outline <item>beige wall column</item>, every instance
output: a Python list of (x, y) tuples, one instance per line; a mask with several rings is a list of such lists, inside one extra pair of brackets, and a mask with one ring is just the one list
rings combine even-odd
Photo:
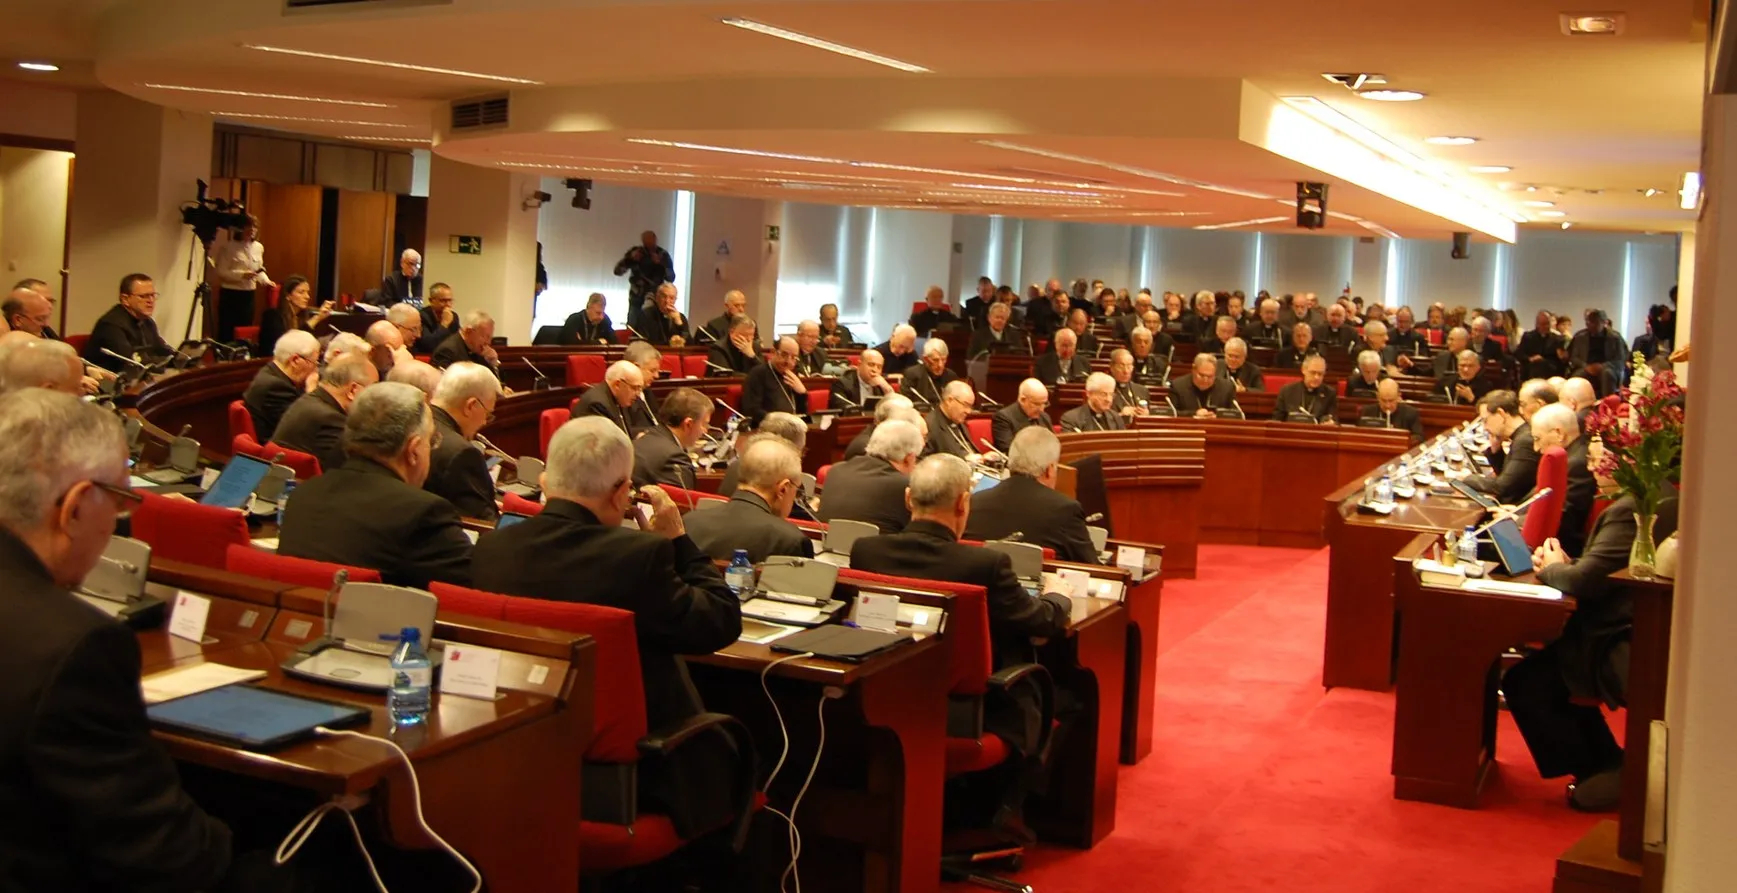
[[(525, 198), (539, 189), (538, 177), (463, 164), (436, 155), (431, 160), (424, 274), (425, 289), (440, 281), (452, 286), (457, 311), (462, 315), (473, 310), (485, 310), (496, 320), (496, 337), (507, 337), (514, 345), (529, 345), (534, 333), (530, 331), (535, 287), (538, 210), (524, 208)], [(481, 237), (482, 254), (463, 254), (455, 252), (452, 238), (460, 236)]]
[[(679, 281), (696, 326), (721, 314), (723, 293), (732, 289), (742, 290), (747, 298), (747, 314), (755, 320), (763, 343), (770, 347), (775, 333), (777, 280), (779, 276), (782, 241), (768, 241), (768, 226), (782, 226), (784, 202), (757, 199), (694, 194), (691, 273), (685, 285)], [(718, 253), (727, 246), (727, 254)]]

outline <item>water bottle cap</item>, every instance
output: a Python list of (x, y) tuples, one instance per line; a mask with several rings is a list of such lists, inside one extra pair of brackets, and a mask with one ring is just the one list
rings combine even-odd
[(420, 631), (419, 627), (411, 626), (402, 627), (400, 633), (396, 635), (390, 634), (380, 634), (379, 639), (383, 641), (393, 641), (419, 643), (420, 639)]
[(736, 549), (733, 553), (733, 557), (740, 557), (745, 558), (749, 555), (746, 549)]

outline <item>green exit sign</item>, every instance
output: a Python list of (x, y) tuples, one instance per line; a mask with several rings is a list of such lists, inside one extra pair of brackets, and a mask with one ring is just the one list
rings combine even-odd
[(449, 249), (451, 253), (471, 255), (480, 255), (483, 250), (481, 237), (470, 235), (452, 235), (449, 241)]

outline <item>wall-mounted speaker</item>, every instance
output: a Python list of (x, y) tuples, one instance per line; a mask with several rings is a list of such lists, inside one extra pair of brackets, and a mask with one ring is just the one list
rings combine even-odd
[(1451, 259), (1465, 259), (1469, 257), (1469, 244), (1470, 234), (1466, 232), (1454, 232), (1452, 236), (1452, 244)]
[(1296, 224), (1299, 228), (1314, 229), (1323, 228), (1326, 220), (1328, 187), (1324, 182), (1297, 182), (1296, 201), (1297, 215)]

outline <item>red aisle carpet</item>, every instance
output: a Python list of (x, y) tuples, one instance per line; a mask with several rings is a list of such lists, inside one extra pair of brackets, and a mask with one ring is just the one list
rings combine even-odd
[(1116, 832), (1090, 853), (1045, 847), (1030, 855), (1019, 879), (1043, 893), (1145, 889), (1167, 893), (1243, 893), (1249, 891), (1345, 893), (1548, 893), (1556, 857), (1598, 820), (1563, 806), (1561, 783), (1540, 779), (1513, 724), (1504, 712), (1498, 746), (1499, 771), (1486, 788), (1484, 808), (1468, 811), (1392, 799), (1390, 767), (1393, 695), (1338, 689), (1325, 693), (1320, 685), (1327, 565), (1327, 550), (1201, 546), (1199, 579), (1166, 583), (1161, 624), (1156, 735), (1153, 753), (1138, 767), (1122, 769)]

